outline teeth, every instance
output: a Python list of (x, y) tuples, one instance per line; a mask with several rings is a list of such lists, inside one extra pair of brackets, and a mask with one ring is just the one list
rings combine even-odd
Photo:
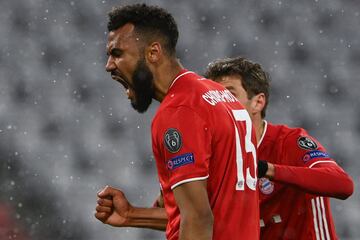
[(122, 77), (115, 75), (110, 76), (115, 80), (122, 84), (125, 88), (126, 89), (130, 88), (129, 87), (129, 85)]
[(115, 75), (112, 75), (112, 78), (118, 80), (124, 80), (120, 77)]

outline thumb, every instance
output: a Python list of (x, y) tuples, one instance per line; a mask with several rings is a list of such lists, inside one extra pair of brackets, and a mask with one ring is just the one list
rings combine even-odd
[(124, 194), (118, 189), (114, 188), (110, 186), (106, 186), (101, 190), (97, 194), (99, 198), (102, 198), (113, 197), (120, 194)]

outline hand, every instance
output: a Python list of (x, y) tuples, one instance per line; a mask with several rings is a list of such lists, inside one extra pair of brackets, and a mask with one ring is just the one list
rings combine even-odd
[(275, 174), (275, 168), (274, 164), (268, 162), (267, 165), (268, 163), (268, 167), (265, 177), (266, 177), (271, 180), (272, 179), (274, 178)]
[(257, 168), (258, 178), (266, 177), (265, 176), (268, 170), (268, 164), (267, 162), (263, 160), (259, 160), (258, 163)]
[(98, 193), (98, 199), (96, 209), (95, 217), (102, 222), (110, 225), (119, 227), (123, 227), (127, 226), (128, 218), (129, 213), (133, 207), (130, 204), (121, 190), (113, 188), (108, 185)]
[(259, 160), (258, 163), (258, 178), (266, 177), (267, 178), (272, 179), (274, 177), (275, 173), (275, 169), (274, 165), (268, 162), (263, 160)]

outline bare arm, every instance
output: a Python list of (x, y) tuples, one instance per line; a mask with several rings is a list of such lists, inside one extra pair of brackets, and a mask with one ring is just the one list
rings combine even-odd
[(180, 210), (180, 214), (181, 218), (179, 240), (191, 240), (195, 239), (200, 240), (207, 240), (212, 239), (213, 229), (213, 216), (209, 202), (208, 198), (206, 185), (207, 181), (203, 180), (204, 181), (196, 181), (185, 183), (174, 188), (173, 190), (176, 202)]
[(132, 227), (149, 228), (157, 230), (165, 231), (168, 219), (164, 208), (138, 208), (134, 207), (130, 212), (128, 216), (128, 227)]
[(95, 217), (103, 223), (118, 227), (132, 227), (149, 228), (159, 230), (165, 230), (167, 223), (167, 216), (164, 208), (153, 207), (151, 208), (145, 208), (133, 207), (128, 201), (122, 191), (111, 187), (106, 186), (102, 191), (98, 193), (98, 203), (96, 209)]

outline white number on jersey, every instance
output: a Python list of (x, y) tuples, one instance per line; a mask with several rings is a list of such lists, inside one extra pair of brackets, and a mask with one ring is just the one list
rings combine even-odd
[[(256, 171), (257, 161), (256, 148), (251, 140), (252, 136), (252, 123), (249, 114), (244, 108), (243, 110), (232, 110), (232, 113), (236, 121), (241, 121), (241, 122), (245, 121), (246, 127), (245, 146), (245, 150), (247, 153), (252, 152), (254, 168)], [(236, 186), (236, 190), (240, 190), (240, 191), (244, 190), (244, 184), (243, 161), (243, 157), (241, 148), (241, 144), (240, 137), (237, 125), (234, 123), (235, 128), (236, 148), (236, 154), (237, 172), (238, 180)], [(246, 170), (246, 183), (248, 187), (252, 190), (256, 190), (257, 177), (255, 172), (253, 177), (250, 172), (249, 166)]]

